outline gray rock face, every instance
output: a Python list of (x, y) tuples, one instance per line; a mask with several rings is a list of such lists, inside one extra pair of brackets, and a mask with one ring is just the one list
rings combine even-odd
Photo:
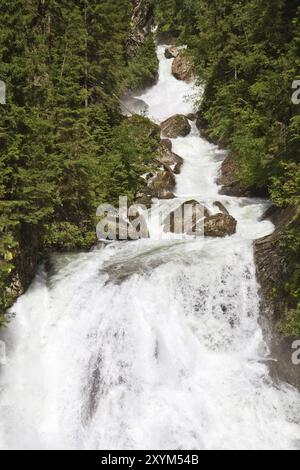
[(226, 236), (230, 236), (236, 233), (237, 222), (232, 216), (221, 213), (214, 215), (210, 216), (205, 219), (204, 230), (205, 236), (210, 237), (217, 237), (221, 238)]
[(177, 57), (179, 53), (179, 49), (176, 47), (172, 46), (165, 49), (165, 57), (168, 59), (176, 58)]
[(158, 173), (155, 177), (151, 179), (148, 186), (151, 191), (153, 197), (160, 199), (172, 199), (175, 197), (172, 191), (173, 191), (176, 183), (175, 177), (172, 171), (165, 166), (164, 171)]
[(191, 128), (190, 124), (188, 120), (184, 115), (178, 115), (180, 114), (173, 116), (164, 121), (161, 125), (162, 132), (164, 137), (170, 138), (185, 137), (191, 132)]
[(182, 81), (190, 82), (194, 79), (193, 66), (192, 62), (191, 61), (187, 55), (185, 50), (180, 50), (179, 53), (174, 60), (173, 64), (172, 65), (172, 73), (175, 78), (179, 80), (184, 80)]
[(144, 206), (148, 209), (151, 207), (152, 203), (152, 197), (153, 197), (151, 193), (148, 189), (149, 188), (145, 188), (144, 190), (136, 194), (135, 200), (135, 204)]
[(216, 184), (223, 186), (219, 194), (240, 197), (262, 197), (266, 196), (265, 191), (260, 191), (256, 188), (250, 187), (244, 187), (241, 183), (239, 178), (239, 174), (237, 160), (236, 155), (230, 152), (223, 162), (221, 168), (221, 172)]
[(196, 121), (197, 119), (197, 114), (193, 113), (191, 113), (185, 116), (189, 119), (188, 120), (192, 121)]
[(278, 359), (270, 363), (272, 376), (276, 379), (283, 380), (300, 389), (300, 381), (299, 366), (293, 364), (291, 360), (291, 346), (293, 339), (284, 337), (279, 331), (278, 327), (284, 319), (286, 296), (284, 290), (279, 287), (284, 286), (291, 273), (291, 264), (286, 252), (284, 241), (287, 229), (294, 229), (299, 226), (299, 216), (295, 207), (275, 208), (273, 205), (264, 216), (264, 219), (269, 218), (275, 225), (275, 231), (269, 235), (257, 240), (254, 245), (254, 249), (257, 277), (260, 286), (261, 306), (261, 323), (265, 337), (271, 352), (272, 357)]
[(172, 151), (172, 141), (169, 139), (162, 139), (160, 145), (162, 150), (167, 150)]
[(181, 166), (182, 166), (184, 162), (183, 158), (172, 152), (172, 143), (170, 140), (166, 139), (161, 141), (161, 143), (159, 151), (158, 160), (162, 165), (167, 166), (171, 169), (174, 174), (179, 174), (180, 172)]
[(131, 34), (129, 40), (129, 52), (131, 56), (134, 56), (138, 50), (140, 46), (145, 40), (147, 36), (151, 31), (151, 26), (153, 22), (153, 9), (149, 2), (145, 0), (133, 0), (133, 11), (131, 19)]

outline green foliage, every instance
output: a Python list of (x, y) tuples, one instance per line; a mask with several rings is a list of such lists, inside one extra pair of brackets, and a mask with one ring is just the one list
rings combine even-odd
[[(129, 60), (128, 49), (132, 0), (74, 0), (70, 1), (44, 0), (13, 0), (8, 3), (0, 0), (1, 29), (0, 34), (0, 79), (7, 83), (7, 105), (1, 106), (0, 127), (0, 313), (11, 303), (13, 295), (6, 289), (23, 258), (34, 252), (41, 256), (52, 250), (88, 249), (95, 241), (95, 215), (97, 206), (105, 200), (115, 200), (116, 191), (132, 197), (140, 182), (140, 175), (151, 159), (150, 150), (153, 138), (143, 140), (138, 144), (131, 136), (138, 133), (141, 122), (132, 120), (130, 124), (123, 121), (119, 111), (118, 95), (128, 87), (141, 86), (146, 79), (156, 77), (157, 61), (153, 40), (149, 37), (136, 57)], [(28, 279), (33, 273), (35, 265), (28, 260)]]
[(284, 323), (282, 323), (280, 330), (285, 336), (299, 338), (300, 332), (300, 303), (298, 303), (296, 308), (287, 311), (286, 316)]
[(273, 201), (275, 202), (277, 206), (282, 207), (289, 205), (300, 207), (300, 165), (294, 162), (292, 163), (282, 163), (282, 174), (276, 177), (272, 177), (272, 186), (271, 193)]
[(160, 31), (175, 34), (178, 32), (178, 27), (180, 26), (180, 22), (178, 17), (181, 11), (181, 7), (183, 3), (178, 0), (154, 0), (156, 22), (159, 27)]
[(286, 301), (286, 308), (285, 317), (281, 325), (281, 330), (285, 335), (292, 336), (299, 338), (300, 334), (300, 235), (299, 237), (300, 229), (300, 211), (298, 210), (291, 227), (286, 231), (286, 235), (283, 243), (287, 256), (287, 263), (289, 267), (290, 276), (289, 274), (284, 285), (280, 286), (285, 295)]
[(156, 48), (155, 43), (151, 35), (144, 43), (141, 47), (137, 55), (129, 62), (128, 66), (125, 71), (124, 75), (120, 83), (120, 90), (129, 89), (137, 89), (145, 85), (155, 83), (157, 78), (158, 64), (158, 59), (156, 53)]
[(109, 147), (104, 159), (102, 169), (102, 183), (101, 190), (102, 200), (114, 204), (118, 204), (120, 195), (128, 197), (130, 203), (132, 203), (135, 195), (141, 186), (141, 175), (149, 171), (154, 164), (153, 156), (158, 146), (160, 139), (160, 127), (154, 124), (146, 118), (139, 116), (135, 116), (125, 120), (117, 127), (112, 131), (110, 143)]

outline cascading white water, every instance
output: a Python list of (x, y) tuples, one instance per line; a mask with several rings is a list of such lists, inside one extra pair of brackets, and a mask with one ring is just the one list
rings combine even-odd
[[(270, 378), (265, 359), (268, 353), (258, 322), (258, 288), (255, 277), (252, 243), (254, 239), (271, 232), (273, 228), (269, 222), (259, 220), (268, 204), (264, 201), (220, 196), (215, 181), (223, 155), (217, 148), (201, 139), (195, 126), (190, 136), (173, 140), (174, 151), (185, 158), (185, 163), (177, 180), (176, 194), (180, 200), (192, 196), (204, 202), (213, 211), (217, 212), (214, 201), (219, 199), (238, 220), (237, 235), (224, 239), (175, 240), (142, 240), (135, 242), (115, 243), (87, 254), (53, 256), (53, 269), (47, 274), (42, 268), (28, 293), (17, 302), (13, 310), (17, 315), (4, 334), (7, 345), (8, 363), (1, 368), (0, 419), (0, 449), (293, 449), (299, 447), (300, 427), (300, 397), (297, 391), (284, 383), (275, 385)], [(171, 74), (171, 61), (165, 60), (162, 45), (158, 50), (160, 61), (160, 78), (158, 84), (139, 97), (149, 105), (149, 115), (158, 122), (176, 113), (192, 113), (192, 103), (184, 98), (193, 94), (193, 86), (176, 80)]]

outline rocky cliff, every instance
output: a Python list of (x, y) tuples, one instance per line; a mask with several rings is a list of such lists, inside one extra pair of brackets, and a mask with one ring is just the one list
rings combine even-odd
[(293, 365), (292, 360), (292, 345), (294, 338), (288, 338), (278, 331), (284, 319), (285, 311), (290, 299), (287, 299), (283, 288), (287, 281), (291, 277), (294, 267), (287, 255), (285, 244), (286, 234), (287, 229), (292, 228), (295, 224), (299, 223), (299, 215), (295, 207), (289, 207), (280, 209), (273, 206), (268, 212), (265, 217), (271, 220), (275, 226), (275, 231), (270, 235), (256, 241), (254, 247), (258, 281), (261, 287), (261, 323), (270, 349), (271, 355), (275, 360), (271, 362), (271, 370), (275, 376), (288, 382), (300, 389), (300, 373), (299, 366)]
[(146, 37), (150, 34), (154, 16), (153, 11), (153, 4), (148, 0), (133, 0), (133, 11), (131, 19), (131, 32), (129, 42), (129, 55), (135, 55), (141, 45), (145, 41)]

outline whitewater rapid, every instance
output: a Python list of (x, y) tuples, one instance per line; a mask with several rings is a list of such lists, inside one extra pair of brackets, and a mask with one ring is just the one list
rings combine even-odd
[[(42, 267), (30, 289), (12, 309), (16, 316), (1, 337), (7, 344), (7, 364), (0, 368), (0, 449), (295, 449), (300, 447), (300, 396), (296, 390), (284, 383), (273, 383), (267, 365), (268, 351), (258, 322), (259, 300), (253, 255), (253, 240), (272, 232), (272, 223), (259, 220), (268, 206), (268, 201), (220, 196), (216, 180), (225, 153), (201, 138), (194, 124), (189, 137), (173, 139), (173, 151), (185, 158), (181, 174), (177, 177), (176, 200), (163, 202), (166, 210), (193, 196), (204, 203), (213, 212), (217, 212), (214, 201), (221, 201), (238, 221), (237, 234), (227, 239), (172, 240), (154, 237), (155, 227), (149, 227), (153, 238), (133, 242), (115, 243), (84, 253), (53, 256), (50, 270)], [(178, 81), (171, 75), (171, 61), (164, 58), (164, 47), (159, 45), (160, 73), (158, 83), (138, 98), (147, 104), (149, 116), (158, 123), (176, 113), (188, 114), (194, 111), (192, 98), (197, 91), (196, 85)]]

